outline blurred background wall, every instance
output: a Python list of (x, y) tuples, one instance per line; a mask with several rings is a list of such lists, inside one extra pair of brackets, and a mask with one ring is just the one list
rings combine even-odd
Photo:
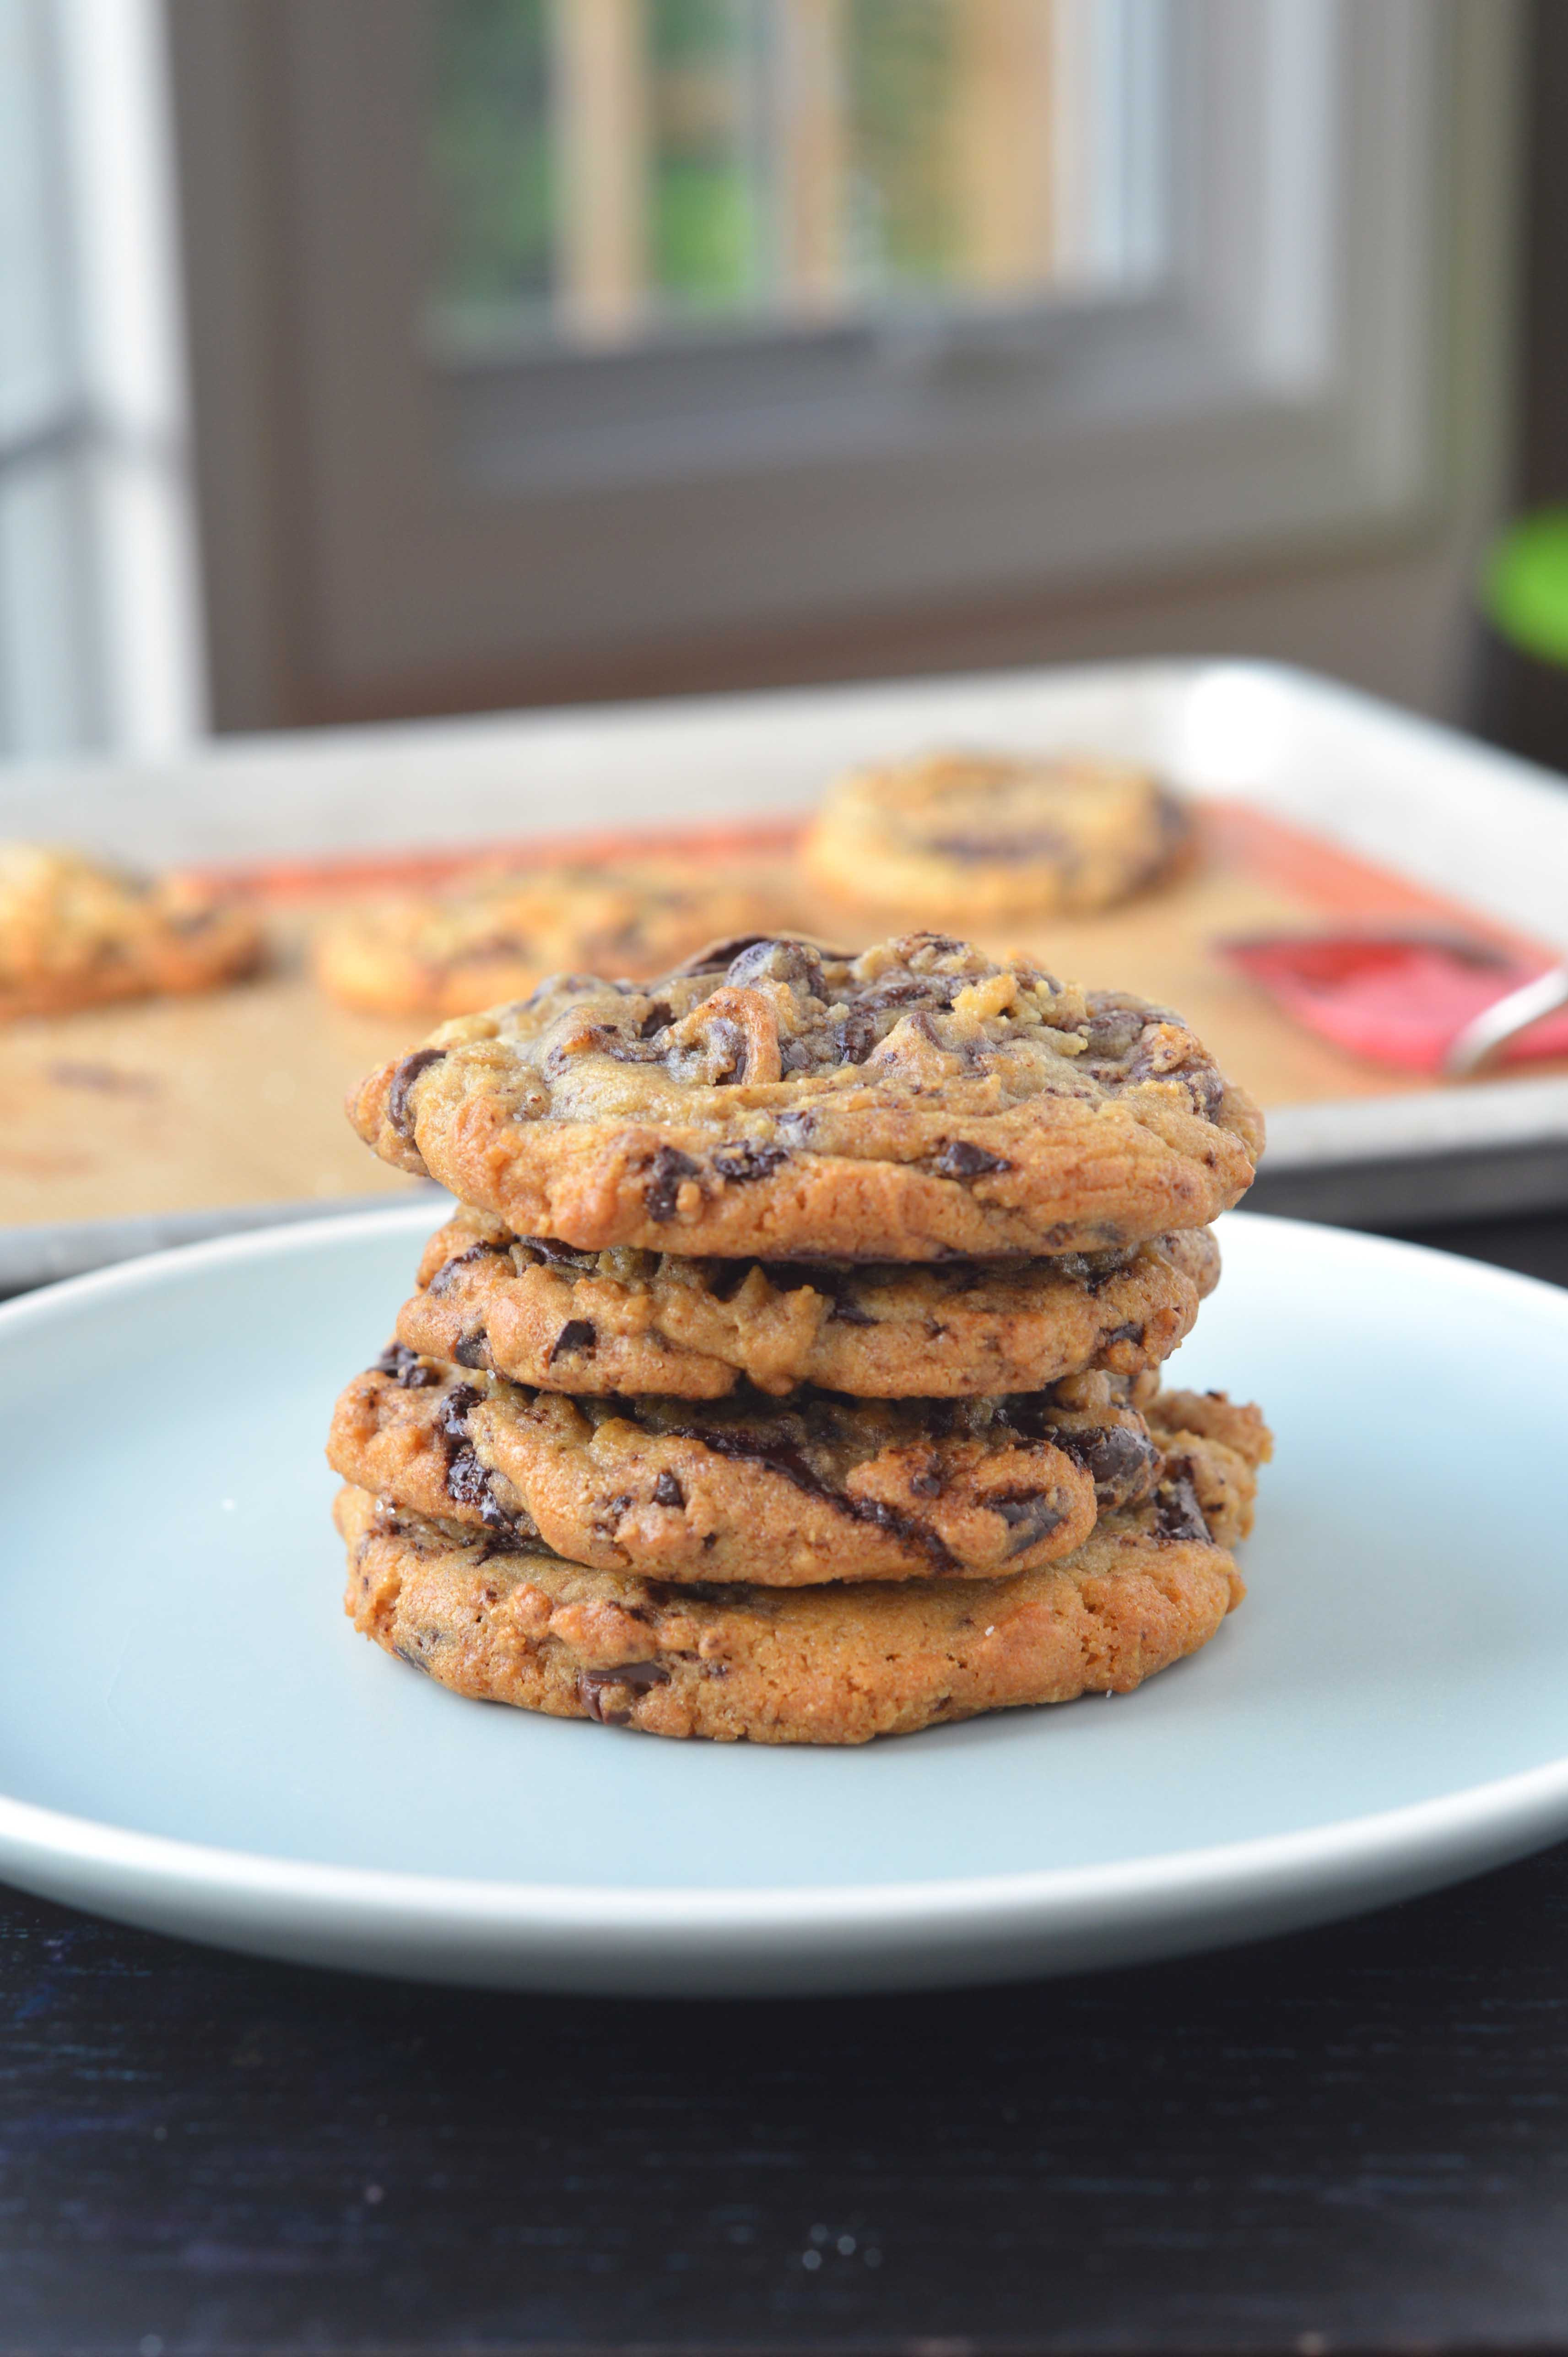
[(202, 727), (251, 728), (894, 672), (1155, 652), (1258, 653), (1309, 664), (1453, 718), (1473, 703), (1474, 578), (1488, 534), (1561, 441), (1561, 230), (1550, 199), (1568, 50), (1553, 0), (5, 0), (0, 57), (0, 740), (16, 749), (173, 744)]

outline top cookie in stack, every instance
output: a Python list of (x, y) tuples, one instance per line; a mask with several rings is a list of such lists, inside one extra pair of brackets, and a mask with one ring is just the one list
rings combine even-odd
[(724, 942), (658, 981), (631, 985), (577, 975), (553, 976), (523, 1002), (444, 1025), (424, 1047), (372, 1073), (350, 1103), (354, 1126), (385, 1160), (442, 1182), (466, 1204), (495, 1213), (517, 1232), (596, 1251), (624, 1244), (677, 1254), (897, 1259), (1114, 1250), (1213, 1219), (1249, 1186), (1262, 1140), (1262, 1117), (1178, 1018), (1126, 994), (1063, 985), (1021, 958), (999, 963), (968, 943), (922, 932), (847, 956), (791, 938)]
[(453, 1022), (368, 1080), (350, 1105), (357, 1128), (389, 1161), (440, 1178), (467, 1208), (431, 1241), (392, 1351), (339, 1401), (329, 1454), (348, 1480), (338, 1516), (350, 1545), (349, 1608), (363, 1629), (461, 1691), (671, 1733), (843, 1742), (1004, 1705), (1125, 1688), (1208, 1639), (1240, 1590), (1227, 1547), (1245, 1531), (1267, 1436), (1256, 1411), (1158, 1391), (1157, 1365), (1187, 1333), (1219, 1266), (1207, 1222), (1244, 1191), (1261, 1143), (1261, 1120), (1177, 1019), (1120, 993), (1089, 993), (942, 936), (916, 933), (850, 957), (791, 937), (724, 942), (653, 984), (555, 975), (523, 1003)]

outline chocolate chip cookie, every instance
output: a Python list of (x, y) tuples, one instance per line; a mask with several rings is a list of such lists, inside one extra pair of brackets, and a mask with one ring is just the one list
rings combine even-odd
[(917, 932), (851, 957), (789, 936), (725, 943), (659, 980), (638, 985), (555, 975), (522, 1003), (442, 1026), (424, 1045), (373, 1072), (350, 1099), (350, 1117), (365, 1140), (398, 1168), (435, 1176), (466, 1204), (496, 1214), (514, 1232), (595, 1252), (618, 1246), (725, 1257), (897, 1260), (1110, 1250), (1208, 1222), (1245, 1191), (1262, 1142), (1262, 1117), (1178, 1017), (1126, 994), (1063, 984), (1019, 957), (1001, 962), (947, 936)]
[(859, 771), (842, 780), (829, 796), (802, 848), (807, 870), (841, 899), (886, 910), (916, 912), (960, 927), (1105, 909), (1167, 874), (1189, 846), (1193, 824), (1183, 805), (1146, 770), (1084, 754), (1021, 758), (939, 752), (915, 760)]
[(1161, 1448), (1125, 1383), (1103, 1373), (1079, 1375), (1038, 1393), (974, 1400), (864, 1401), (802, 1388), (783, 1401), (741, 1390), (720, 1404), (652, 1396), (573, 1398), (492, 1379), (478, 1381), (397, 1345), (339, 1395), (328, 1444), (328, 1461), (347, 1480), (418, 1512), (543, 1541), (570, 1560), (606, 1570), (635, 1569), (673, 1580), (742, 1579), (772, 1587), (924, 1576), (991, 1577), (1064, 1556), (1088, 1536), (1098, 1517), (1144, 1499), (1161, 1477)]
[(351, 1006), (381, 1013), (457, 1017), (522, 996), (552, 972), (586, 970), (632, 976), (650, 974), (716, 938), (781, 920), (780, 899), (761, 881), (715, 866), (650, 861), (616, 866), (579, 866), (478, 873), (447, 891), (414, 894), (347, 909), (325, 928), (316, 946), (317, 976), (331, 996)]
[(1006, 1707), (1068, 1701), (1087, 1692), (1122, 1694), (1207, 1642), (1245, 1592), (1220, 1528), (1207, 1525), (1201, 1496), (1222, 1489), (1251, 1501), (1251, 1468), (1234, 1451), (1195, 1432), (1182, 1438), (1180, 1466), (1144, 1504), (1110, 1514), (1072, 1555), (1047, 1566), (979, 1583), (917, 1577), (896, 1585), (821, 1586), (785, 1590), (717, 1584), (693, 1586), (581, 1566), (529, 1543), (413, 1514), (356, 1486), (341, 1491), (335, 1512), (349, 1555), (346, 1609), (362, 1633), (460, 1695), (672, 1737), (847, 1745)]
[(804, 1383), (862, 1397), (958, 1396), (1030, 1391), (1091, 1366), (1131, 1376), (1165, 1360), (1186, 1337), (1219, 1275), (1219, 1248), (1210, 1229), (1177, 1232), (1140, 1246), (1099, 1254), (929, 1265), (735, 1261), (677, 1257), (623, 1247), (591, 1254), (553, 1241), (519, 1238), (486, 1214), (463, 1212), (433, 1236), (419, 1268), (420, 1289), (399, 1312), (397, 1338), (414, 1351), (548, 1390), (581, 1394), (648, 1392), (683, 1398), (719, 1398), (743, 1383), (779, 1395)]
[(248, 974), (261, 962), (263, 933), (253, 914), (181, 877), (145, 878), (96, 863), (67, 848), (0, 842), (0, 1019), (56, 1014), (126, 998), (205, 990)]

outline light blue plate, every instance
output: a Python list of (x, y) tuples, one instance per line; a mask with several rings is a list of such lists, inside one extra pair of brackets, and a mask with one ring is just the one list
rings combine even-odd
[(381, 1347), (432, 1214), (424, 1204), (201, 1244), (60, 1286), (0, 1309), (0, 1429), (5, 1435), (0, 1678), (0, 1873), (37, 1891), (148, 1925), (270, 1954), (474, 1983), (606, 1992), (805, 1992), (958, 1983), (1146, 1958), (1324, 1920), (1454, 1879), (1568, 1833), (1568, 1525), (1556, 1481), (1568, 1385), (1568, 1296), (1526, 1280), (1377, 1239), (1257, 1218), (1225, 1222), (1226, 1274), (1176, 1379), (1262, 1401), (1280, 1438), (1244, 1564), (1252, 1593), (1208, 1649), (1133, 1696), (996, 1717), (849, 1751), (686, 1745), (460, 1701), (356, 1637), (340, 1611), (343, 1569), (321, 1447), (335, 1392)]

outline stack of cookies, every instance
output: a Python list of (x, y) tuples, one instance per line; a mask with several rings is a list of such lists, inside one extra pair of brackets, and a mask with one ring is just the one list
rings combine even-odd
[(556, 974), (522, 1002), (453, 1021), (368, 1079), (349, 1106), (358, 1131), (390, 1163), (441, 1180), (462, 1206), (429, 1243), (390, 1349), (339, 1398), (329, 1446), (349, 1563), (348, 1609), (363, 1632), (461, 1694), (661, 1734), (842, 1744), (1009, 1706), (1125, 1690), (1207, 1641), (1242, 1593), (1230, 1549), (1246, 1531), (1268, 1435), (1257, 1409), (1159, 1387), (1159, 1365), (1187, 1333), (1219, 1266), (1209, 1222), (1246, 1189), (1262, 1138), (1260, 1116), (1176, 1017), (1122, 993), (1086, 990), (945, 937), (920, 932), (849, 956), (793, 937), (725, 942), (653, 983)]

